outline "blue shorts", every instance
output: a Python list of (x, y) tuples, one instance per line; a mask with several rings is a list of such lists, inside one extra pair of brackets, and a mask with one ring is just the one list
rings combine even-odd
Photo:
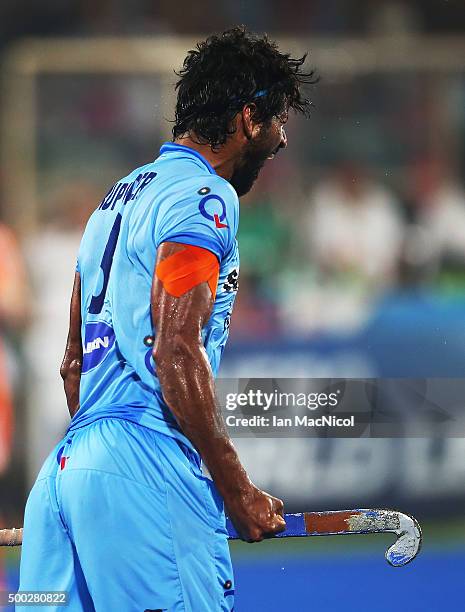
[[(71, 612), (111, 611), (132, 612), (156, 611), (179, 612), (211, 612), (232, 610), (234, 597), (233, 577), (222, 500), (211, 480), (201, 473), (199, 455), (175, 439), (122, 419), (104, 418), (66, 435), (46, 460), (32, 489), (26, 506), (20, 574), (20, 591), (67, 591), (68, 606), (41, 606), (41, 610)], [(30, 610), (20, 605), (17, 610)]]

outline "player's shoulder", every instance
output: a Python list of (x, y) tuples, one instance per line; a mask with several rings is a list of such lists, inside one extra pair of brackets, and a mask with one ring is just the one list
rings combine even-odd
[(164, 241), (174, 240), (205, 247), (215, 253), (220, 261), (229, 249), (238, 229), (239, 211), (237, 194), (230, 184), (224, 179), (215, 174), (199, 171), (180, 176), (177, 182), (166, 185), (166, 191), (161, 190), (160, 197), (160, 204), (156, 209), (154, 217), (155, 233), (158, 244)]
[(224, 200), (230, 205), (238, 206), (239, 202), (238, 197), (236, 192), (230, 183), (225, 179), (215, 174), (204, 174), (191, 177), (186, 186), (187, 190), (196, 197), (211, 199), (216, 197)]
[(190, 177), (184, 185), (182, 197), (179, 193), (176, 205), (183, 214), (197, 215), (206, 223), (212, 222), (216, 223), (216, 227), (223, 227), (214, 221), (216, 215), (222, 224), (227, 219), (228, 226), (233, 233), (237, 231), (239, 220), (239, 200), (236, 192), (229, 182), (223, 178), (215, 174), (200, 174), (195, 176)]
[(212, 194), (225, 200), (229, 206), (238, 206), (237, 194), (229, 182), (217, 174), (207, 159), (194, 149), (175, 143), (167, 142), (160, 148), (160, 156), (154, 160), (154, 166), (160, 173), (158, 183), (164, 196), (169, 198), (173, 196), (178, 202), (195, 201), (200, 197)]
[(205, 206), (209, 207), (215, 202), (231, 212), (234, 217), (238, 217), (239, 205), (239, 201), (236, 192), (229, 182), (216, 174), (209, 173), (200, 171), (200, 172), (187, 173), (177, 176), (174, 180), (164, 181), (160, 185), (159, 195), (162, 205), (162, 209), (170, 209), (173, 207), (179, 210), (200, 209), (200, 212)]

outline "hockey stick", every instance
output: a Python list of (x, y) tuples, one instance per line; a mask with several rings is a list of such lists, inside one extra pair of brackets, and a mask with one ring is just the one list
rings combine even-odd
[(0, 546), (18, 546), (22, 544), (22, 538), (23, 528), (12, 528), (10, 529), (0, 529)]
[[(381, 533), (394, 533), (397, 537), (396, 542), (388, 548), (385, 554), (386, 559), (390, 565), (397, 567), (405, 565), (414, 559), (420, 550), (422, 539), (422, 535), (420, 526), (414, 517), (395, 510), (387, 509), (360, 509), (356, 510), (312, 512), (285, 515), (286, 530), (273, 537), (295, 537), (335, 535)], [(227, 518), (227, 526), (230, 539), (238, 539), (238, 535), (231, 521)]]
[[(364, 509), (360, 510), (313, 512), (285, 515), (286, 530), (273, 537), (292, 537), (379, 533), (394, 533), (397, 537), (396, 542), (386, 551), (385, 556), (388, 563), (395, 567), (402, 566), (413, 560), (420, 550), (422, 538), (421, 529), (416, 519), (399, 511), (379, 509)], [(0, 529), (0, 546), (18, 546), (22, 544), (22, 529)], [(229, 539), (238, 539), (238, 535), (231, 521), (227, 518), (227, 526)]]

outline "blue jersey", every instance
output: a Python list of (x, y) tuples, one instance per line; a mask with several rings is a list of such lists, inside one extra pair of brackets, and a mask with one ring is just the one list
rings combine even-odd
[(239, 214), (238, 196), (229, 183), (217, 175), (209, 163), (193, 149), (172, 143), (165, 143), (155, 161), (134, 171), (113, 186), (88, 221), (79, 250), (77, 269), (81, 278), (81, 304), (83, 357), (80, 388), (80, 408), (72, 420), (69, 431), (104, 417), (115, 417), (129, 420), (180, 439), (189, 444), (164, 400), (152, 357), (155, 330), (151, 320), (150, 295), (157, 249), (164, 242), (170, 241), (203, 247), (216, 255), (220, 265), (218, 286), (212, 313), (202, 332), (203, 343), (215, 376), (228, 335), (230, 317), (238, 285), (239, 256), (236, 236)]

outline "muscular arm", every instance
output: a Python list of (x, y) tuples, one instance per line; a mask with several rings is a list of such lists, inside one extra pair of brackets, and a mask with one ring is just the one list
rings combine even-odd
[(81, 324), (81, 287), (80, 274), (76, 271), (72, 294), (70, 308), (70, 320), (68, 336), (63, 360), (60, 369), (60, 373), (63, 380), (69, 413), (72, 418), (79, 408), (79, 394), (82, 359)]
[[(230, 515), (243, 538), (249, 541), (257, 541), (270, 534), (283, 529), (282, 502), (262, 492), (251, 483), (240, 461), (234, 446), (227, 433), (223, 418), (216, 402), (214, 380), (201, 337), (201, 330), (208, 320), (214, 303), (214, 297), (207, 281), (197, 285), (179, 297), (170, 296), (155, 273), (153, 281), (151, 305), (153, 322), (156, 332), (153, 355), (165, 400), (175, 416), (183, 432), (198, 450), (224, 500)], [(157, 264), (166, 258), (184, 249), (183, 245), (167, 242), (158, 247)]]

